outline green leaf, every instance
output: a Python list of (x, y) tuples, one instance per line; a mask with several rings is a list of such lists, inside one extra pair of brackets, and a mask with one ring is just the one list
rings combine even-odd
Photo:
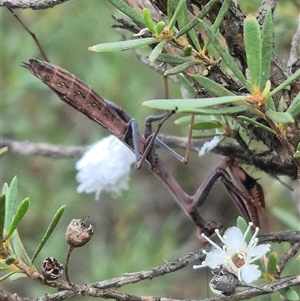
[[(176, 1), (177, 3), (175, 7), (175, 9), (174, 13), (171, 18), (168, 25), (169, 29), (170, 30), (172, 31), (174, 27), (180, 13), (183, 8), (183, 5), (186, 5), (186, 0), (180, 0), (178, 4), (178, 1)], [(169, 14), (168, 17), (170, 18)], [(170, 0), (169, 2), (171, 2)]]
[(0, 278), (0, 282), (2, 282), (7, 279), (11, 276), (17, 272), (11, 272), (5, 275)]
[(248, 227), (248, 225), (246, 221), (240, 216), (238, 216), (236, 223), (238, 230), (239, 228), (241, 232), (244, 233), (245, 233)]
[(22, 260), (25, 264), (29, 266), (31, 262), (29, 257), (26, 251), (20, 238), (17, 230), (16, 230), (11, 237), (10, 241), (14, 254), (15, 255)]
[(300, 78), (300, 69), (297, 70), (297, 71), (290, 76), (281, 84), (269, 93), (269, 97), (273, 97), (276, 93), (282, 90), (289, 85), (299, 78)]
[(273, 252), (269, 255), (267, 267), (267, 273), (270, 275), (274, 275), (275, 271), (276, 273), (276, 268), (278, 260), (278, 258), (277, 253)]
[(143, 17), (139, 14), (138, 14), (136, 10), (135, 10), (131, 7), (121, 0), (108, 0), (111, 4), (126, 15), (132, 20), (137, 23), (143, 25), (145, 25)]
[(234, 94), (225, 88), (221, 85), (210, 79), (206, 77), (198, 75), (192, 75), (191, 73), (190, 77), (194, 80), (202, 87), (210, 93), (215, 96), (220, 96), (218, 97), (224, 96), (228, 96), (232, 95), (233, 96)]
[(8, 152), (8, 148), (6, 145), (4, 148), (3, 146), (0, 150), (0, 158), (1, 158)]
[(222, 124), (219, 124), (221, 123), (214, 121), (210, 121), (212, 122), (194, 122), (193, 127), (194, 130), (205, 130), (218, 129), (223, 128)]
[(294, 121), (294, 120), (291, 114), (286, 112), (278, 112), (270, 110), (267, 110), (266, 113), (267, 116), (273, 121), (277, 123), (284, 124), (289, 123), (293, 123)]
[[(191, 122), (191, 117), (190, 115), (188, 116), (183, 116), (179, 118), (174, 121), (175, 124), (182, 124), (189, 125)], [(202, 115), (202, 116), (197, 115), (195, 116), (194, 117), (194, 122), (200, 122), (207, 121), (211, 122), (212, 121), (211, 116)]]
[(218, 37), (211, 29), (209, 25), (202, 21), (200, 21), (202, 25), (204, 30), (206, 33), (212, 44), (218, 52), (219, 54), (222, 58), (224, 62), (237, 78), (247, 89), (250, 93), (252, 91), (252, 87), (251, 85), (244, 76), (237, 65), (233, 59), (230, 55), (227, 49), (225, 49), (223, 45), (220, 41)]
[(265, 16), (264, 22), (262, 30), (262, 55), (261, 72), (260, 87), (261, 91), (263, 90), (270, 76), (271, 62), (272, 53), (273, 45), (273, 28), (272, 15), (270, 7), (268, 7), (267, 12)]
[[(183, 97), (184, 98), (190, 98), (194, 96), (195, 94), (195, 89), (183, 74), (179, 73), (181, 74), (177, 74), (177, 76), (176, 76), (178, 80), (181, 85), (185, 90), (182, 94), (188, 94)], [(183, 93), (186, 92), (188, 93)]]
[(65, 209), (65, 205), (60, 207), (54, 216), (46, 232), (43, 237), (34, 254), (31, 261), (31, 264), (33, 264), (36, 258), (41, 250), (44, 246), (47, 241), (51, 235), (53, 231), (57, 225)]
[[(227, 12), (230, 7), (232, 0), (225, 0), (223, 3), (219, 12), (216, 19), (211, 28), (214, 33), (216, 33), (218, 30)], [(210, 43), (210, 40), (208, 40), (205, 44), (204, 48), (207, 49)]]
[(286, 288), (284, 289), (279, 291), (281, 295), (289, 301), (299, 301), (299, 296), (296, 291), (295, 291), (291, 288)]
[(5, 222), (4, 226), (6, 230), (7, 229), (10, 227), (12, 220), (16, 204), (18, 192), (18, 181), (16, 176), (15, 176), (12, 181), (9, 187), (9, 189), (6, 196), (6, 203), (5, 218)]
[(289, 107), (286, 112), (290, 113), (294, 118), (300, 115), (300, 93), (298, 93)]
[(294, 157), (299, 158), (300, 158), (300, 141), (297, 146), (296, 153), (295, 151)]
[(157, 58), (162, 52), (167, 41), (165, 40), (162, 41), (156, 45), (154, 49), (152, 51), (149, 57), (149, 61), (151, 62), (155, 62)]
[(150, 45), (158, 42), (156, 38), (152, 37), (148, 38), (140, 38), (132, 40), (120, 41), (118, 42), (104, 43), (92, 46), (87, 49), (90, 51), (99, 52), (103, 52), (122, 51), (137, 48)]
[(154, 34), (156, 33), (156, 28), (155, 24), (152, 19), (150, 12), (148, 8), (143, 8), (143, 14), (144, 22), (149, 30), (150, 30), (151, 33)]
[(277, 133), (272, 129), (271, 128), (264, 125), (258, 122), (253, 119), (246, 116), (238, 116), (238, 118), (251, 124), (254, 125), (254, 126), (269, 132), (275, 134)]
[(162, 62), (172, 64), (182, 64), (186, 62), (190, 61), (194, 58), (182, 57), (177, 56), (173, 56), (166, 54), (162, 53), (157, 57), (156, 61), (158, 62)]
[(166, 26), (165, 22), (164, 21), (160, 21), (156, 24), (155, 28), (156, 34), (160, 35)]
[(2, 248), (3, 244), (4, 225), (5, 219), (5, 198), (6, 198), (5, 194), (2, 194), (0, 197), (0, 249)]
[[(193, 18), (189, 23), (180, 30), (176, 36), (178, 38), (186, 33), (193, 28), (199, 24), (200, 20), (204, 18), (210, 11), (213, 7), (219, 0), (211, 0), (206, 4), (198, 14), (198, 15)], [(169, 0), (168, 3), (170, 2)]]
[(194, 134), (193, 132), (192, 138), (195, 139), (208, 139), (213, 138), (217, 136), (223, 136), (223, 134), (218, 134), (214, 133), (210, 134)]
[(198, 109), (186, 109), (188, 110), (182, 109), (178, 109), (177, 112), (178, 113), (197, 114), (206, 115), (230, 115), (246, 111), (253, 109), (251, 105), (237, 105), (239, 106), (224, 107), (214, 108), (206, 107), (208, 108)]
[(232, 103), (246, 99), (245, 98), (245, 96), (240, 95), (242, 96), (228, 96), (213, 98), (188, 99), (159, 99), (149, 100), (142, 103), (144, 105), (149, 107), (154, 108), (165, 110), (172, 110), (176, 108), (180, 110), (186, 109), (185, 110), (193, 108), (199, 108), (210, 107), (216, 105), (228, 103)]
[(262, 45), (261, 40), (260, 29), (258, 24), (255, 18), (251, 15), (248, 15), (245, 21), (244, 28), (244, 39), (248, 68), (249, 70), (252, 87), (255, 91), (260, 89), (260, 81), (262, 61)]
[(269, 109), (275, 111), (276, 111), (276, 108), (273, 100), (272, 97), (269, 97), (266, 102), (266, 104), (268, 108)]
[(29, 198), (25, 198), (20, 205), (9, 228), (7, 232), (7, 238), (9, 238), (13, 233), (26, 213), (29, 207)]
[[(249, 225), (247, 223), (240, 215), (237, 219), (237, 220), (236, 224), (239, 229), (240, 229), (243, 234), (245, 234), (247, 230)], [(246, 235), (245, 240), (248, 245), (252, 237), (252, 234), (250, 230)]]
[(167, 70), (164, 74), (164, 76), (176, 75), (176, 74), (184, 72), (187, 69), (199, 63), (199, 61), (192, 59), (182, 64)]
[[(181, 11), (179, 16), (178, 23), (179, 30), (183, 28), (191, 21), (190, 17), (190, 13), (188, 10), (186, 5), (184, 5), (182, 10)], [(201, 47), (199, 41), (199, 40), (195, 31), (194, 28), (191, 28), (187, 33), (192, 43), (197, 51), (201, 51)]]

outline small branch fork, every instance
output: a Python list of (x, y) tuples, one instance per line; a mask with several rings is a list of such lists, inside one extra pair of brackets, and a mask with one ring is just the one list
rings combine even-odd
[[(184, 301), (171, 298), (138, 296), (131, 294), (118, 292), (110, 289), (115, 288), (153, 278), (177, 271), (196, 261), (203, 261), (205, 256), (203, 250), (209, 251), (209, 247), (188, 253), (184, 256), (166, 264), (146, 270), (132, 273), (126, 273), (120, 277), (106, 280), (86, 285), (80, 285), (59, 280), (55, 281), (45, 281), (43, 276), (36, 272), (32, 273), (28, 269), (25, 271), (28, 277), (36, 281), (55, 288), (59, 289), (58, 293), (34, 299), (34, 301), (60, 301), (75, 296), (90, 296), (108, 299), (113, 299), (119, 301)], [(258, 287), (252, 287), (242, 291), (238, 291), (232, 295), (228, 296), (221, 296), (203, 299), (200, 301), (230, 301), (247, 299), (264, 294), (272, 293), (288, 287), (300, 284), (300, 274), (295, 276), (285, 277)], [(285, 265), (290, 258), (295, 255), (299, 249), (300, 231), (282, 231), (268, 234), (263, 234), (258, 237), (260, 242), (279, 242), (287, 241), (292, 244), (293, 252), (289, 250), (284, 254), (280, 260)], [(5, 291), (0, 288), (0, 300), (9, 301), (30, 301), (29, 299), (23, 298)]]

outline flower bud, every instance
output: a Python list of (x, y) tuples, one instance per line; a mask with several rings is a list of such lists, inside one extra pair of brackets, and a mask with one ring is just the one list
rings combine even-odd
[(86, 222), (79, 219), (73, 219), (70, 223), (68, 227), (65, 235), (67, 242), (70, 246), (74, 248), (76, 247), (80, 247), (86, 244), (91, 238), (94, 232), (94, 227), (91, 225), (87, 226)]
[(59, 278), (63, 273), (63, 265), (58, 262), (55, 258), (51, 257), (48, 257), (44, 259), (42, 263), (42, 273), (45, 279), (48, 280), (55, 280)]

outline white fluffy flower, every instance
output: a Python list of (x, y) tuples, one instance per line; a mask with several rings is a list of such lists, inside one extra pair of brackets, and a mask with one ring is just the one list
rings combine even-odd
[(200, 265), (192, 267), (195, 269), (207, 266), (214, 269), (222, 265), (231, 273), (237, 276), (240, 281), (244, 281), (246, 283), (251, 283), (260, 277), (261, 273), (257, 265), (252, 262), (254, 262), (266, 254), (270, 249), (270, 244), (265, 244), (257, 245), (258, 241), (256, 237), (259, 230), (257, 227), (248, 245), (245, 240), (253, 224), (250, 222), (248, 227), (244, 234), (243, 234), (239, 228), (235, 227), (231, 227), (226, 230), (222, 238), (218, 230), (215, 231), (217, 235), (224, 244), (223, 249), (203, 234), (201, 235), (214, 247), (210, 252), (206, 252), (206, 260)]
[(78, 170), (77, 179), (80, 183), (77, 189), (78, 193), (86, 192), (87, 193), (95, 193), (97, 200), (102, 191), (109, 191), (115, 194), (119, 194), (122, 189), (127, 189), (131, 164), (135, 162), (135, 157), (131, 150), (115, 137), (111, 135), (95, 143), (86, 151), (82, 157), (76, 164), (76, 169)]

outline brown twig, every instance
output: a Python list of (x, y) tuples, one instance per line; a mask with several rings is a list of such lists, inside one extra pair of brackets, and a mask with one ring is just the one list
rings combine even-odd
[(21, 0), (0, 0), (0, 6), (6, 7), (12, 9), (20, 8), (21, 9), (28, 9), (39, 10), (43, 9), (52, 8), (57, 5), (61, 4), (69, 0)]
[(13, 8), (8, 7), (8, 9), (18, 21), (22, 26), (29, 34), (32, 37), (36, 44), (44, 60), (47, 60), (45, 61), (49, 62), (49, 60), (44, 50), (35, 33), (32, 32), (26, 25), (18, 16), (12, 9)]

